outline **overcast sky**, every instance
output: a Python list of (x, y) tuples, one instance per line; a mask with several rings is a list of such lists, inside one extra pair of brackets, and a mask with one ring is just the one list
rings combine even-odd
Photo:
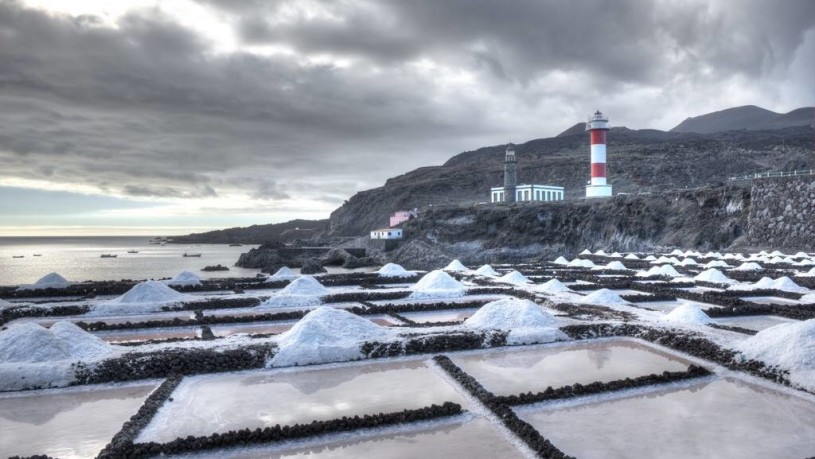
[(386, 179), (421, 166), (441, 164), (456, 153), (488, 145), (553, 136), (601, 108), (616, 126), (669, 129), (687, 117), (749, 103), (780, 112), (815, 104), (815, 0), (650, 1), (438, 0), (314, 1), (304, 0), (0, 1), (0, 235), (165, 233), (323, 217), (356, 192), (382, 185)]

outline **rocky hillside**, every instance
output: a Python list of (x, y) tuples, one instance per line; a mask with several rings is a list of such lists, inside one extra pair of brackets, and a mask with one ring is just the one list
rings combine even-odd
[(655, 194), (617, 196), (611, 199), (548, 203), (525, 203), (438, 207), (428, 210), (405, 225), (407, 237), (401, 248), (390, 254), (391, 260), (415, 269), (437, 266), (447, 260), (457, 257), (469, 264), (527, 261), (539, 258), (552, 259), (558, 255), (574, 256), (582, 249), (632, 251), (674, 246), (704, 250), (720, 249), (737, 243), (746, 236), (751, 193), (748, 181), (739, 185)]
[(310, 239), (324, 233), (328, 227), (328, 220), (294, 220), (275, 224), (255, 225), (214, 231), (173, 237), (171, 242), (178, 243), (251, 244), (261, 244), (275, 242), (289, 242), (298, 239)]
[(750, 130), (773, 129), (797, 126), (811, 126), (814, 120), (815, 107), (806, 107), (797, 109), (785, 114), (781, 114), (752, 105), (747, 106), (736, 107), (695, 117), (688, 118), (671, 130), (671, 132), (681, 132), (710, 133), (733, 130)]
[[(728, 177), (761, 171), (815, 168), (815, 156), (811, 153), (815, 129), (807, 125), (782, 129), (729, 131), (706, 134), (613, 128), (608, 135), (608, 174), (616, 193), (634, 193), (682, 190), (725, 183)], [(338, 236), (361, 235), (386, 223), (388, 215), (397, 210), (484, 202), (489, 199), (489, 187), (502, 184), (504, 145), (496, 145), (458, 154), (441, 166), (421, 168), (388, 180), (384, 186), (358, 193), (330, 215), (331, 233)], [(584, 187), (589, 174), (589, 144), (587, 135), (577, 127), (557, 137), (533, 140), (516, 146), (519, 168), (519, 183), (540, 183), (566, 187), (566, 199), (575, 200), (584, 196)]]

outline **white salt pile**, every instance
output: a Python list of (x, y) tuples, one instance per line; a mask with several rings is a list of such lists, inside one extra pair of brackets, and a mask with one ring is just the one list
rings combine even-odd
[(594, 255), (599, 256), (608, 256), (608, 255), (605, 251), (601, 250), (597, 250)]
[(734, 268), (734, 270), (739, 271), (761, 271), (764, 269), (758, 263), (752, 262), (745, 262), (738, 266), (739, 267)]
[(287, 280), (293, 280), (299, 277), (299, 275), (288, 267), (284, 266), (279, 269), (276, 273), (270, 276), (266, 280), (266, 282), (273, 282)]
[(567, 266), (574, 267), (592, 268), (596, 266), (591, 260), (575, 259), (571, 261), (570, 261)]
[(557, 320), (540, 306), (529, 300), (510, 298), (495, 301), (485, 304), (471, 317), (464, 322), (464, 326), (481, 330), (500, 330), (509, 331), (507, 338), (508, 344), (523, 344), (542, 343), (569, 339), (566, 335), (557, 328)]
[[(815, 387), (815, 319), (780, 324), (761, 331), (737, 345), (737, 350), (743, 353), (746, 358), (762, 361), (771, 366), (776, 365), (786, 370), (793, 372), (792, 377), (793, 382), (802, 383), (810, 387)], [(796, 371), (802, 373), (796, 375)]]
[(604, 269), (609, 270), (613, 270), (618, 271), (627, 270), (627, 269), (623, 263), (619, 261), (612, 261), (605, 265)]
[(28, 284), (22, 285), (16, 290), (36, 290), (52, 288), (59, 289), (68, 287), (71, 283), (57, 273), (52, 272), (39, 279), (33, 284)]
[(658, 259), (653, 255), (649, 255), (643, 260), (650, 261), (655, 261)]
[(201, 286), (201, 281), (200, 277), (193, 273), (189, 271), (182, 271), (174, 277), (171, 280), (167, 281), (167, 285), (174, 286)]
[(815, 293), (808, 293), (810, 294), (803, 295), (798, 301), (802, 304), (815, 304)]
[(321, 297), (328, 294), (330, 291), (312, 276), (300, 276), (294, 280), (284, 288), (256, 307), (263, 308), (300, 307), (321, 305)]
[(724, 261), (720, 260), (713, 260), (704, 265), (705, 268), (712, 268), (721, 267), (726, 268), (731, 266)]
[(586, 304), (601, 305), (628, 305), (629, 303), (622, 299), (616, 292), (603, 288), (587, 295), (581, 299), (581, 302)]
[(533, 288), (534, 291), (544, 293), (555, 294), (559, 293), (570, 292), (571, 290), (565, 285), (557, 279), (552, 279), (540, 285), (535, 285)]
[(592, 252), (588, 249), (586, 249), (579, 253), (579, 255), (592, 255)]
[(707, 324), (712, 322), (710, 318), (697, 304), (691, 303), (685, 303), (671, 311), (661, 319), (665, 321), (692, 324)]
[(5, 309), (10, 308), (14, 306), (14, 304), (4, 300), (0, 299), (0, 311), (4, 310)]
[(483, 276), (495, 277), (499, 275), (499, 273), (493, 269), (490, 265), (484, 265), (480, 267), (475, 271), (475, 274)]
[(177, 303), (185, 300), (187, 296), (169, 287), (162, 282), (150, 280), (137, 284), (122, 296), (116, 298), (100, 304), (94, 307), (88, 315), (134, 314), (137, 314), (160, 311), (162, 307), (172, 303)]
[(533, 282), (530, 280), (521, 273), (515, 270), (514, 270), (497, 279), (498, 282), (507, 283), (515, 285), (523, 285), (528, 284)]
[(655, 266), (651, 267), (648, 271), (641, 271), (636, 274), (636, 276), (641, 277), (660, 276), (679, 277), (683, 276), (672, 266), (667, 264), (660, 266)]
[(71, 357), (88, 358), (97, 358), (105, 356), (111, 352), (110, 345), (96, 336), (84, 330), (73, 323), (68, 321), (59, 321), (52, 325), (49, 330), (56, 337), (61, 340), (66, 344), (68, 352)]
[(565, 258), (563, 256), (559, 256), (556, 260), (553, 261), (554, 264), (564, 265), (568, 265), (569, 261)]
[(323, 306), (310, 312), (294, 325), (291, 329), (280, 335), (277, 339), (279, 350), (270, 362), (270, 365), (276, 367), (313, 364), (355, 360), (363, 357), (359, 347), (366, 341), (383, 340), (391, 336), (388, 330), (347, 311)]
[(429, 298), (447, 298), (463, 296), (466, 292), (465, 286), (460, 283), (445, 272), (440, 270), (436, 270), (428, 273), (421, 278), (417, 284), (413, 286), (410, 298), (418, 299)]
[(788, 277), (784, 276), (777, 279), (773, 282), (772, 287), (774, 289), (787, 292), (800, 293), (806, 293), (810, 290), (797, 284)]
[(0, 332), (0, 363), (27, 363), (46, 362), (70, 359), (95, 359), (110, 353), (110, 347), (98, 338), (69, 322), (56, 322), (50, 330), (34, 323), (29, 322), (10, 326), (7, 330)]
[(739, 284), (728, 286), (728, 290), (747, 291), (763, 289), (773, 289), (774, 280), (768, 277), (764, 277), (755, 283)]
[(629, 260), (639, 260), (640, 258), (635, 254), (632, 253), (625, 256), (624, 259)]
[(670, 253), (670, 255), (675, 256), (685, 256), (685, 254), (682, 250), (676, 249)]
[(802, 277), (815, 277), (815, 268), (813, 268), (808, 271), (808, 272), (801, 274), (797, 274), (797, 276)]
[(621, 258), (624, 256), (618, 252), (614, 252), (608, 257), (615, 258)]
[(772, 252), (768, 255), (775, 257), (782, 257), (786, 255), (784, 253), (777, 250), (776, 250)]
[(696, 265), (698, 264), (695, 259), (691, 258), (684, 258), (679, 264), (679, 266), (691, 266)]
[(807, 253), (803, 252), (797, 252), (796, 254), (791, 257), (794, 258), (808, 258), (809, 256)]
[(444, 268), (443, 269), (444, 271), (457, 272), (466, 272), (470, 270), (457, 259), (456, 259), (452, 261)]
[(377, 272), (379, 276), (384, 277), (409, 277), (415, 275), (415, 272), (406, 270), (405, 268), (398, 264), (392, 263), (388, 263), (380, 268)]
[(726, 276), (720, 271), (714, 268), (710, 268), (702, 272), (693, 278), (694, 280), (713, 283), (723, 283), (732, 284), (737, 282), (731, 279)]

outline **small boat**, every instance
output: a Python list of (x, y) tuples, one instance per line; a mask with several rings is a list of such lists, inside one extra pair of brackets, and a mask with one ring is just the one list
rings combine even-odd
[(33, 254), (34, 257), (40, 257), (43, 255), (41, 254)]
[(101, 258), (115, 258), (119, 255), (113, 254), (103, 254), (102, 253)]
[(200, 253), (186, 253), (186, 251), (183, 255), (183, 257), (200, 257), (203, 255)]
[(129, 254), (135, 254), (140, 252), (136, 250), (135, 250), (130, 250), (126, 252)]
[(13, 256), (11, 257), (13, 258), (24, 258), (24, 255), (15, 255)]
[(232, 243), (234, 244), (229, 244), (230, 247), (241, 247), (242, 245), (238, 243)]

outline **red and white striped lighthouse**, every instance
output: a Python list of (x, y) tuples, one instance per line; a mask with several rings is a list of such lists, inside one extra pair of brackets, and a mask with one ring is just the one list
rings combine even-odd
[(612, 187), (607, 183), (606, 170), (606, 134), (609, 129), (608, 118), (597, 110), (594, 115), (590, 116), (585, 129), (590, 132), (591, 150), (591, 179), (586, 188), (586, 198), (603, 197), (608, 197), (612, 196)]

